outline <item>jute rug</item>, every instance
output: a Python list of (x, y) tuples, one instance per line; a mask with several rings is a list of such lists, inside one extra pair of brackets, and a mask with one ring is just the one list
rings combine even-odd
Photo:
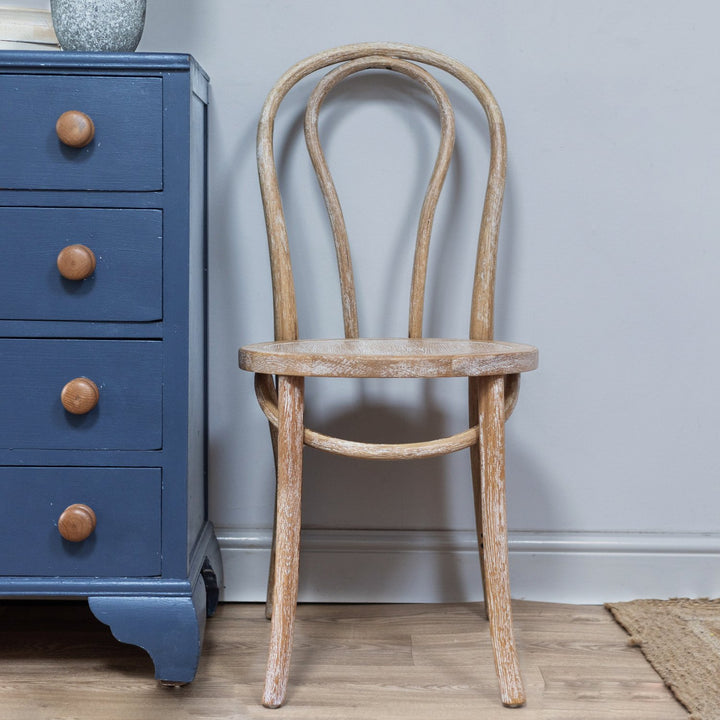
[(720, 720), (720, 600), (701, 600), (676, 599), (667, 601), (647, 600), (605, 604), (615, 619), (630, 635), (630, 643), (639, 646), (648, 660), (677, 698), (690, 712), (692, 720)]

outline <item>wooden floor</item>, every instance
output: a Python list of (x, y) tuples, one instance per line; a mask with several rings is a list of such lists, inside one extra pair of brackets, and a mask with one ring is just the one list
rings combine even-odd
[(300, 605), (287, 707), (269, 711), (260, 706), (269, 625), (259, 605), (223, 604), (209, 624), (197, 680), (182, 688), (164, 688), (154, 681), (152, 662), (141, 649), (116, 642), (107, 628), (92, 617), (85, 603), (0, 602), (0, 720), (163, 720), (256, 718), (266, 720), (465, 720), (687, 720), (688, 716), (645, 661), (638, 649), (627, 646), (627, 637), (602, 607), (516, 602), (514, 608), (520, 657), (528, 693), (527, 707), (507, 710), (499, 704), (487, 626), (479, 605)]

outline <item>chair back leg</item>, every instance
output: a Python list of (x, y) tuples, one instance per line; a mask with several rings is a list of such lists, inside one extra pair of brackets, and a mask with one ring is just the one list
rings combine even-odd
[(270, 423), (268, 422), (273, 452), (276, 483), (275, 488), (271, 547), (266, 595), (265, 616), (269, 621), (272, 616), (273, 598), (275, 579), (275, 566), (277, 519), (277, 483), (278, 461), (278, 430)]
[[(484, 612), (486, 619), (489, 619), (488, 610), (487, 584), (483, 549), (482, 500), (482, 481), (479, 443), (470, 446), (470, 455), (476, 527), (484, 601)], [(468, 380), (468, 391), (469, 427), (476, 427), (479, 421), (478, 386), (479, 378), (471, 376)]]

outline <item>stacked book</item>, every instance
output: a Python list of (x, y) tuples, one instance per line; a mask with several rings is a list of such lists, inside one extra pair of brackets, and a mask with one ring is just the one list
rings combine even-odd
[(59, 50), (59, 45), (53, 27), (50, 11), (4, 7), (0, 7), (0, 50)]

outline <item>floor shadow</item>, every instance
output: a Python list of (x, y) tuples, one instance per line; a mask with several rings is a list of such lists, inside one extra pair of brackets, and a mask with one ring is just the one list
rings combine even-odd
[(37, 665), (37, 673), (50, 674), (52, 670), (49, 665), (53, 666), (66, 660), (75, 662), (85, 660), (95, 661), (104, 668), (131, 677), (152, 679), (154, 675), (153, 662), (146, 652), (139, 647), (118, 642), (112, 635), (109, 628), (94, 617), (85, 601), (31, 601), (23, 600), (0, 600), (0, 668), (7, 664), (16, 668), (19, 663)]

